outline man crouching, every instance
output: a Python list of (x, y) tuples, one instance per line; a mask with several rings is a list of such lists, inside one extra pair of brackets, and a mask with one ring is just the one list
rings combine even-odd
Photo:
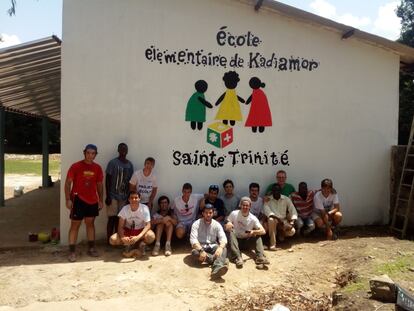
[[(119, 219), (118, 228), (118, 232), (114, 234), (110, 237), (110, 245), (126, 245), (126, 250), (122, 253), (126, 257), (130, 257), (134, 256), (145, 255), (145, 245), (152, 244), (155, 238), (154, 232), (151, 229), (150, 214), (148, 206), (139, 203), (140, 201), (140, 194), (135, 191), (131, 191), (129, 195), (129, 204), (122, 208), (118, 215)], [(140, 251), (136, 250), (136, 246), (139, 246)]]
[(228, 269), (228, 261), (226, 258), (227, 253), (226, 249), (227, 239), (223, 229), (220, 223), (213, 219), (214, 207), (210, 204), (206, 204), (203, 210), (201, 218), (194, 222), (191, 229), (190, 242), (192, 246), (192, 255), (201, 263), (211, 264), (212, 266), (211, 278), (214, 279), (218, 278), (227, 273)]

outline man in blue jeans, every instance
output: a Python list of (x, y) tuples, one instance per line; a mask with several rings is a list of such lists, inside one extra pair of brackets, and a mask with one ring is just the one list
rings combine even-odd
[(211, 278), (215, 279), (220, 277), (227, 273), (228, 269), (227, 251), (226, 250), (227, 239), (223, 229), (220, 223), (213, 219), (214, 209), (213, 205), (209, 204), (206, 204), (203, 210), (201, 218), (194, 222), (191, 228), (190, 242), (192, 247), (192, 256), (196, 258), (201, 263), (211, 264), (212, 266)]

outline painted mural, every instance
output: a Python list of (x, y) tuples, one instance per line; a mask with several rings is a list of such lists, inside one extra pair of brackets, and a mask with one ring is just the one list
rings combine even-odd
[[(231, 47), (237, 49), (243, 47), (253, 50), (244, 54), (238, 51), (229, 56), (211, 52), (201, 49), (192, 50), (188, 48), (177, 50), (172, 50), (158, 47), (154, 44), (145, 50), (145, 57), (148, 61), (161, 65), (176, 64), (174, 65), (213, 67), (224, 69), (222, 74), (223, 90), (209, 90), (207, 81), (201, 79), (194, 82), (194, 90), (189, 93), (187, 98), (183, 98), (184, 118), (192, 134), (204, 130), (207, 145), (216, 147), (218, 151), (195, 150), (191, 152), (185, 152), (176, 150), (172, 150), (172, 165), (177, 166), (205, 166), (215, 168), (220, 168), (227, 164), (232, 167), (240, 165), (277, 165), (286, 166), (290, 165), (289, 161), (288, 150), (280, 151), (267, 150), (259, 152), (250, 150), (244, 151), (238, 149), (225, 151), (222, 149), (229, 149), (235, 140), (235, 125), (241, 130), (248, 130), (259, 135), (273, 125), (271, 105), (264, 89), (266, 85), (260, 78), (253, 74), (247, 83), (251, 89), (251, 93), (247, 99), (240, 96), (237, 90), (241, 83), (237, 68), (255, 69), (260, 68), (284, 72), (315, 71), (321, 66), (318, 60), (297, 56), (282, 56), (275, 52), (266, 55), (258, 50), (263, 42), (259, 36), (250, 31), (240, 34), (234, 34), (228, 30), (228, 26), (221, 26), (215, 36), (216, 44), (220, 47)], [(207, 109), (213, 109), (215, 116), (208, 121), (207, 114)], [(249, 105), (247, 116), (243, 116), (241, 105)], [(215, 94), (222, 94), (217, 98)], [(257, 73), (257, 69), (251, 72)]]

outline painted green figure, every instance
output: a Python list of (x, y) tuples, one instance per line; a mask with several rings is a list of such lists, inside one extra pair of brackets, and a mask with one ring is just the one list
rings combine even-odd
[(203, 124), (206, 120), (206, 107), (211, 108), (213, 107), (209, 102), (205, 100), (205, 96), (204, 94), (208, 88), (208, 84), (203, 80), (198, 80), (195, 84), (196, 91), (190, 98), (187, 103), (185, 120), (191, 122), (191, 127), (194, 131), (196, 128), (201, 131)]

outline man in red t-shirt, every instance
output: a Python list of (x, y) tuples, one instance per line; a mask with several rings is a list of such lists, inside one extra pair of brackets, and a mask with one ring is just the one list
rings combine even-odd
[(99, 213), (103, 206), (103, 172), (101, 167), (94, 160), (97, 154), (97, 147), (92, 144), (88, 144), (83, 151), (84, 155), (84, 159), (73, 164), (68, 171), (65, 183), (65, 190), (66, 206), (70, 211), (71, 226), (69, 232), (69, 249), (70, 253), (68, 259), (71, 262), (76, 261), (76, 254), (75, 249), (78, 232), (83, 219), (85, 222), (88, 241), (88, 255), (95, 257), (99, 256), (95, 248), (95, 231), (94, 222), (95, 218)]

